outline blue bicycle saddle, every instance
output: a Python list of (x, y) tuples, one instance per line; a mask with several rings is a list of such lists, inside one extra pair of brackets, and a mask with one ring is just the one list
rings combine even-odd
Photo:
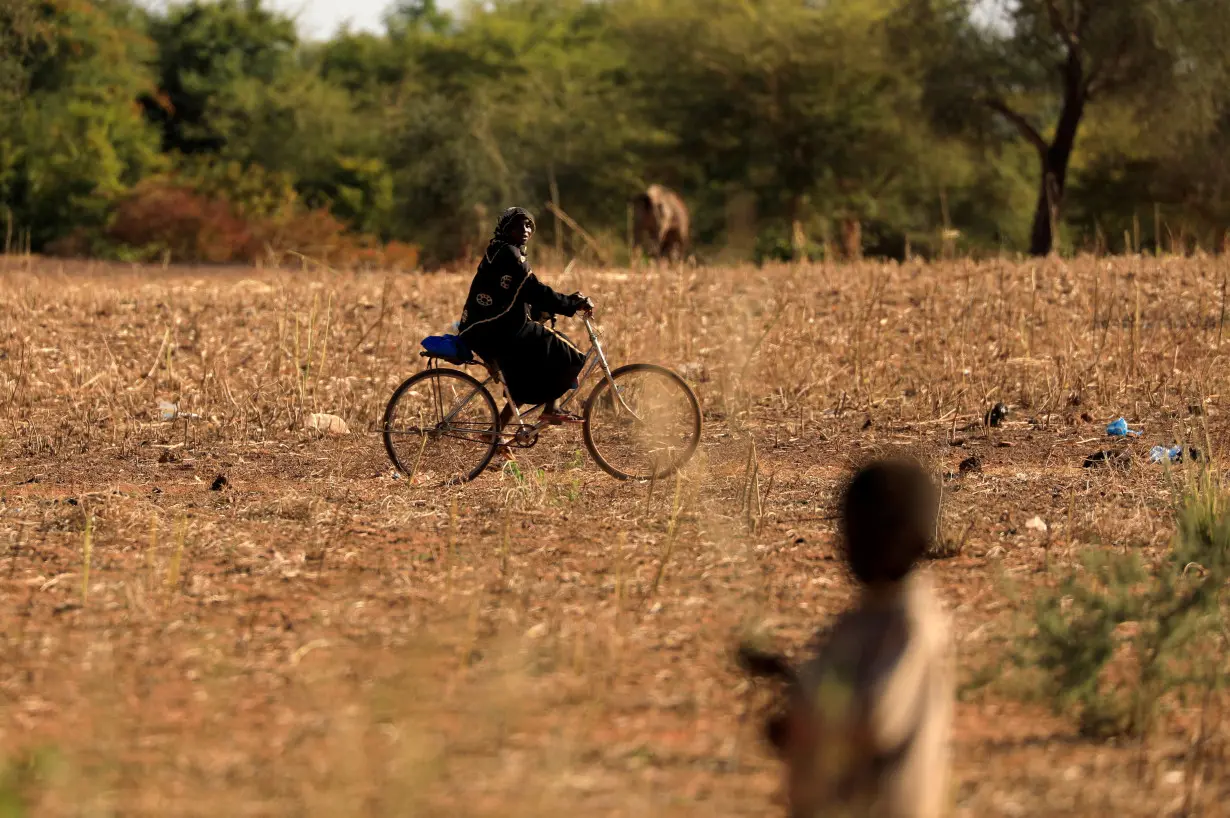
[(466, 363), (473, 360), (473, 352), (459, 336), (448, 334), (425, 337), (420, 343), (429, 356), (441, 359), (456, 364)]

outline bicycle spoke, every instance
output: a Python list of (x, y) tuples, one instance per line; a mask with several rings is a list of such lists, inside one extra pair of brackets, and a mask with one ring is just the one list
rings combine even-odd
[(431, 482), (456, 478), (468, 481), (482, 471), (496, 445), (497, 412), (489, 393), (475, 380), (459, 370), (437, 369), (423, 372), (406, 382), (395, 394), (386, 410), (384, 436), (386, 447), (396, 466), (412, 480)]
[(664, 476), (674, 471), (690, 457), (698, 443), (700, 425), (699, 408), (691, 391), (682, 380), (668, 370), (650, 365), (633, 365), (616, 371), (613, 375), (615, 386), (612, 391), (609, 381), (602, 381), (587, 405), (586, 442), (599, 465), (614, 476), (624, 479), (645, 479)]

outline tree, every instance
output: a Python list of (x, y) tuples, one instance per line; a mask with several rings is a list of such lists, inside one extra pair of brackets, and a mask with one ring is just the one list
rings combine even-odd
[[(626, 199), (636, 189), (640, 146), (650, 135), (636, 117), (630, 91), (621, 85), (629, 57), (612, 30), (609, 6), (579, 0), (501, 0), (488, 9), (473, 7), (463, 21), (431, 21), (431, 17), (403, 18), (391, 30), (386, 49), (352, 36), (325, 58), (331, 75), (351, 83), (382, 132), (382, 155), (394, 179), (393, 235), (422, 242), (428, 261), (441, 261), (478, 249), (488, 236), (495, 213), (512, 204), (524, 204), (539, 213), (556, 190), (567, 212), (587, 226), (613, 226), (622, 238)], [(540, 218), (544, 241), (554, 240), (554, 219)]]
[(1084, 159), (1071, 175), (1065, 209), (1067, 222), (1079, 227), (1100, 249), (1121, 248), (1126, 252), (1143, 249), (1223, 248), (1230, 225), (1230, 97), (1200, 125), (1190, 109), (1166, 112), (1139, 123), (1130, 109), (1114, 110), (1091, 122), (1083, 144)]
[(330, 84), (344, 89), (351, 95), (355, 105), (369, 113), (374, 118), (381, 106), (393, 104), (393, 99), (382, 97), (384, 91), (395, 88), (406, 79), (407, 63), (388, 37), (364, 32), (343, 31), (332, 40), (321, 45), (313, 56), (318, 64), (317, 70), (322, 79)]
[(453, 18), (448, 14), (440, 10), (438, 0), (399, 0), (386, 13), (384, 21), (387, 30), (392, 37), (397, 38), (415, 30), (428, 31), (439, 34), (452, 29)]
[(163, 129), (163, 150), (187, 154), (200, 152), (220, 153), (232, 139), (223, 124), (210, 121), (222, 96), (244, 96), (235, 90), (242, 88), (252, 103), (258, 103), (259, 90), (277, 84), (294, 66), (297, 39), (293, 21), (264, 8), (258, 0), (219, 0), (215, 2), (194, 1), (170, 8), (165, 17), (152, 16), (150, 30), (158, 48), (158, 93), (144, 96), (142, 102), (150, 118)]
[(13, 104), (23, 95), (26, 77), (25, 59), (28, 51), (38, 36), (38, 19), (37, 6), (34, 0), (0, 0), (0, 102), (6, 106)]
[(511, 200), (508, 189), (501, 184), (506, 175), (497, 153), (490, 149), (487, 124), (480, 104), (434, 93), (417, 95), (401, 109), (389, 145), (389, 163), (396, 193), (393, 207), (394, 237), (416, 241), (423, 249), (424, 263), (434, 265), (470, 256), (481, 250), (481, 243), (488, 235), (490, 218), (479, 219), (479, 215), (492, 214), (499, 203)]
[[(175, 157), (179, 166), (197, 179), (234, 180), (229, 170), (237, 162), (251, 177), (275, 184), (268, 194), (280, 198), (282, 180), (289, 177), (304, 200), (311, 206), (340, 209), (338, 215), (358, 230), (383, 230), (388, 210), (387, 175), (370, 164), (377, 160), (355, 146), (372, 147), (365, 129), (354, 118), (356, 106), (341, 83), (330, 83), (321, 73), (328, 51), (301, 48), (292, 21), (254, 0), (192, 1), (153, 18), (151, 27), (159, 46), (159, 92), (143, 98), (147, 113), (162, 129), (164, 150)], [(248, 190), (217, 191), (229, 199), (252, 196)], [(202, 169), (202, 161), (219, 165), (217, 170)]]
[[(484, 68), (477, 74), (488, 109), (489, 145), (496, 152), (505, 171), (507, 194), (522, 197), (535, 208), (557, 198), (570, 215), (587, 224), (623, 226), (627, 199), (637, 190), (644, 149), (656, 136), (639, 115), (626, 77), (631, 54), (618, 39), (611, 7), (582, 0), (499, 0), (490, 11), (469, 17), (466, 31), (459, 39), (471, 54), (484, 55)], [(543, 218), (544, 240), (554, 239), (563, 248), (560, 222)], [(507, 55), (502, 63), (491, 64), (492, 55)]]
[(33, 16), (25, 18), (34, 37), (17, 60), (22, 69), (20, 98), (14, 101), (0, 126), (0, 199), (12, 210), (16, 222), (29, 228), (35, 250), (77, 228), (93, 228), (105, 223), (112, 203), (144, 175), (158, 168), (157, 137), (133, 103), (138, 96), (152, 90), (153, 82), (146, 65), (153, 51), (131, 6), (118, 0), (54, 0), (37, 4)]
[(314, 176), (308, 176), (300, 181), (299, 187), (308, 206), (326, 209), (352, 229), (365, 234), (389, 236), (389, 221), (394, 201), (393, 178), (383, 161), (377, 158), (359, 158), (345, 155), (336, 157)]
[[(1045, 255), (1052, 251), (1078, 135), (1092, 103), (1129, 105), (1141, 116), (1146, 116), (1169, 95), (1193, 101), (1197, 92), (1207, 98), (1216, 87), (1200, 75), (1211, 58), (1215, 60), (1222, 46), (1210, 32), (1225, 27), (1225, 0), (1017, 0), (1006, 12), (1003, 22), (963, 31), (967, 49), (960, 60), (946, 68), (957, 77), (974, 77), (973, 97), (1008, 124), (1036, 151), (1040, 170), (1029, 248), (1033, 255)], [(1053, 124), (1049, 129), (1040, 123), (1048, 118)]]
[(734, 0), (699, 0), (693, 3), (629, 2), (626, 34), (637, 55), (634, 65), (638, 96), (648, 104), (654, 123), (672, 136), (655, 168), (666, 181), (721, 197), (753, 191), (761, 216), (780, 222), (834, 217), (855, 240), (860, 223), (888, 212), (912, 222), (916, 214), (902, 213), (911, 187), (924, 177), (935, 152), (927, 149), (931, 134), (920, 109), (922, 88), (914, 68), (894, 55), (889, 35), (894, 3), (878, 0), (838, 4), (809, 4), (780, 0), (751, 4)]

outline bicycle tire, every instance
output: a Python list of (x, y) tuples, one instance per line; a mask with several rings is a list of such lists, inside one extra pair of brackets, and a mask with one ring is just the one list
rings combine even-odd
[[(404, 381), (394, 392), (386, 406), (381, 429), (386, 452), (396, 469), (408, 478), (413, 478), (415, 470), (406, 468), (398, 455), (394, 441), (391, 426), (395, 419), (397, 407), (403, 396), (418, 383), (434, 378), (457, 379), (475, 388), (488, 409), (494, 428), (499, 416), (494, 399), (484, 385), (472, 376), (460, 370), (443, 368), (430, 368), (422, 371)], [(462, 482), (468, 482), (481, 475), (495, 454), (498, 444), (498, 437), (493, 435), (476, 466), (458, 478)], [(476, 445), (481, 445), (480, 441), (475, 441)]]
[[(595, 386), (586, 400), (583, 417), (583, 436), (585, 445), (591, 456), (600, 468), (609, 475), (621, 481), (660, 479), (672, 475), (689, 462), (699, 445), (702, 423), (699, 401), (694, 391), (678, 373), (660, 365), (643, 363), (635, 363), (622, 366), (612, 371), (609, 381), (604, 375)], [(611, 463), (603, 455), (593, 438), (593, 412), (602, 393), (610, 387), (610, 380), (618, 381), (621, 376), (636, 372), (653, 372), (665, 376), (682, 390), (691, 410), (690, 439), (681, 456), (663, 468), (652, 471), (648, 474), (635, 474), (622, 470)]]

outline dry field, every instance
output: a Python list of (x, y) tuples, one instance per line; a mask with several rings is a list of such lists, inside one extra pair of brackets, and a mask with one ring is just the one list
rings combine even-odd
[[(759, 816), (781, 814), (776, 769), (755, 732), (763, 695), (734, 672), (728, 651), (742, 628), (758, 624), (783, 646), (796, 646), (851, 597), (833, 550), (832, 498), (853, 463), (899, 447), (925, 457), (946, 485), (942, 529), (954, 553), (929, 564), (954, 619), (964, 677), (1004, 665), (1005, 635), (1033, 592), (1094, 548), (1161, 553), (1174, 533), (1171, 489), (1147, 450), (1182, 436), (1226, 447), (1230, 328), (1224, 326), (1227, 261), (1213, 258), (835, 266), (544, 273), (552, 285), (593, 295), (612, 362), (657, 361), (684, 372), (701, 398), (706, 420), (701, 451), (681, 479), (655, 486), (616, 483), (585, 458), (578, 432), (556, 429), (509, 470), (454, 489), (426, 489), (395, 477), (373, 428), (393, 387), (422, 366), (417, 342), (457, 317), (466, 277), (76, 265), (8, 258), (0, 266), (0, 816)], [(1225, 762), (1221, 696), (1176, 705), (1149, 741), (1094, 741), (1007, 684), (965, 691), (957, 713), (957, 816), (1217, 814), (1230, 789), (1225, 763), (1194, 764), (1195, 752)], [(1130, 469), (1081, 468), (1086, 455), (1111, 446), (1135, 453)], [(313, 411), (342, 415), (350, 434), (325, 436), (304, 426)], [(1145, 434), (1130, 442), (1107, 439), (1103, 427), (1121, 415)], [(998, 428), (983, 427), (983, 412), (1001, 400), (1011, 411)], [(162, 421), (159, 400), (200, 417)]]

